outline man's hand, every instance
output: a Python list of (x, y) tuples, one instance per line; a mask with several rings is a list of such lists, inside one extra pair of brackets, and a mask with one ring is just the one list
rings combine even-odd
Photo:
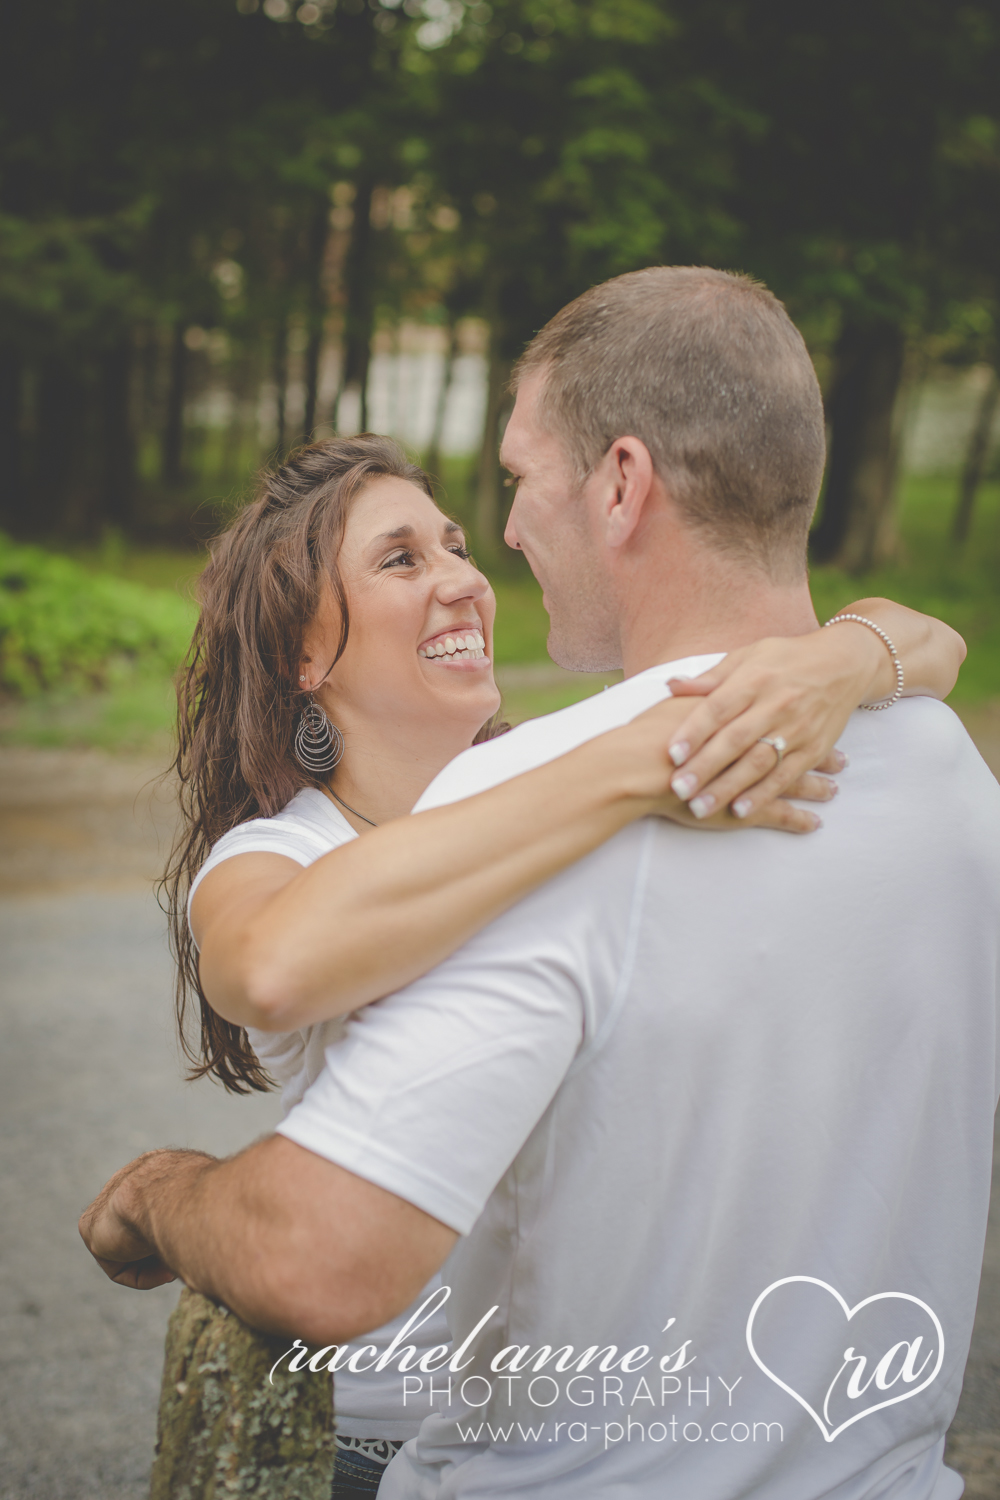
[(200, 1153), (165, 1149), (146, 1153), (119, 1170), (80, 1217), (78, 1228), (86, 1246), (109, 1278), (119, 1284), (144, 1291), (176, 1280), (176, 1273), (163, 1263), (155, 1247), (145, 1236), (138, 1221), (143, 1188), (182, 1159), (187, 1163), (193, 1155), (211, 1161)]

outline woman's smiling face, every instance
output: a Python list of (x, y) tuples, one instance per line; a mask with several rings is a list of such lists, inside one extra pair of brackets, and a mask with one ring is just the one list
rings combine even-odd
[[(470, 561), (462, 532), (419, 487), (399, 477), (373, 479), (351, 504), (337, 563), (351, 613), (348, 646), (318, 692), (318, 699), (349, 737), (352, 725), (380, 728), (383, 734), (401, 730), (432, 742), (455, 736), (457, 752), (497, 710), (501, 698), (493, 680), (492, 645), (495, 599), (489, 583)], [(304, 641), (306, 687), (318, 682), (336, 652), (340, 634), (339, 612), (330, 588)]]

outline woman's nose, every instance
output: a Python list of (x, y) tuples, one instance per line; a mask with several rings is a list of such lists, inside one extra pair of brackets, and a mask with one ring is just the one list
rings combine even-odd
[(442, 602), (454, 602), (461, 598), (481, 599), (490, 587), (488, 579), (467, 559), (460, 558), (452, 554), (452, 564), (439, 582), (438, 595)]

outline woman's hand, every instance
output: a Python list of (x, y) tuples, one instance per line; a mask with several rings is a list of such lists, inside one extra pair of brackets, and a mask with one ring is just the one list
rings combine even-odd
[[(695, 679), (670, 682), (674, 697), (697, 696), (703, 699), (670, 740), (670, 755), (679, 770), (670, 784), (699, 820), (729, 806), (737, 818), (751, 821), (778, 796), (803, 796), (801, 777), (814, 770), (839, 770), (847, 761), (834, 747), (852, 712), (862, 704), (890, 694), (895, 685), (891, 657), (879, 637), (863, 624), (845, 622), (798, 637), (765, 639), (730, 653), (714, 668)], [(885, 600), (863, 600), (846, 608), (876, 621), (893, 639), (904, 668), (908, 692), (944, 697), (954, 684), (966, 648), (960, 636), (944, 624)], [(786, 747), (780, 760), (772, 746), (760, 741), (765, 737), (781, 736)]]
[(815, 771), (805, 773), (784, 790), (784, 795), (759, 795), (749, 813), (736, 816), (727, 804), (721, 804), (716, 811), (700, 815), (691, 811), (689, 806), (672, 794), (653, 809), (656, 815), (685, 826), (716, 831), (737, 830), (748, 827), (762, 827), (790, 833), (812, 833), (824, 825), (819, 813), (796, 806), (790, 799), (820, 803), (830, 802), (839, 793), (839, 785), (830, 777), (845, 767), (846, 759), (840, 751), (834, 751)]
[[(601, 737), (620, 771), (625, 795), (640, 803), (640, 815), (653, 814), (687, 826), (716, 830), (737, 829), (748, 826), (765, 827), (793, 833), (810, 833), (823, 825), (820, 817), (810, 810), (797, 807), (788, 798), (824, 803), (837, 796), (838, 784), (828, 778), (845, 767), (847, 757), (835, 749), (800, 775), (786, 777), (783, 784), (770, 787), (757, 794), (755, 806), (742, 816), (735, 816), (724, 802), (692, 808), (671, 786), (679, 777), (668, 751), (692, 717), (688, 703), (679, 696), (671, 696), (638, 715), (627, 724)], [(726, 722), (704, 745), (703, 756), (727, 755), (725, 736), (730, 726)], [(732, 767), (737, 789), (749, 783), (741, 778), (759, 779), (759, 773), (739, 765)], [(780, 664), (781, 682), (787, 680), (786, 664)]]
[[(730, 653), (717, 667), (695, 679), (670, 681), (674, 697), (703, 695), (698, 707), (684, 721), (670, 745), (671, 758), (679, 768), (670, 786), (698, 820), (728, 807), (738, 820), (748, 821), (779, 797), (803, 794), (791, 789), (816, 769), (840, 770), (847, 758), (833, 747), (866, 692), (871, 672), (851, 651), (849, 643), (831, 631), (804, 637), (768, 639)], [(781, 737), (786, 747), (780, 760), (773, 746), (760, 742), (764, 737)]]

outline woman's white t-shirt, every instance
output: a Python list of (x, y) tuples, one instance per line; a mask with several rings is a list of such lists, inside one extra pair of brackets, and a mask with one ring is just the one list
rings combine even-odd
[[(275, 817), (254, 819), (237, 826), (217, 841), (192, 884), (188, 905), (204, 876), (228, 858), (247, 853), (272, 853), (288, 857), (304, 867), (358, 836), (330, 800), (314, 787), (300, 791)], [(403, 1378), (396, 1363), (382, 1371), (353, 1372), (346, 1369), (336, 1371), (335, 1394), (338, 1432), (349, 1437), (402, 1440), (417, 1435), (421, 1419), (404, 1407)], [(281, 1104), (286, 1116), (324, 1069), (326, 1048), (341, 1038), (345, 1023), (339, 1018), (283, 1034), (248, 1029), (249, 1040), (260, 1062), (281, 1087)], [(451, 1341), (444, 1312), (440, 1310), (406, 1337), (406, 1344), (415, 1344), (418, 1354)], [(384, 1349), (440, 1284), (440, 1277), (434, 1277), (412, 1306), (391, 1322), (365, 1337), (365, 1342)]]

